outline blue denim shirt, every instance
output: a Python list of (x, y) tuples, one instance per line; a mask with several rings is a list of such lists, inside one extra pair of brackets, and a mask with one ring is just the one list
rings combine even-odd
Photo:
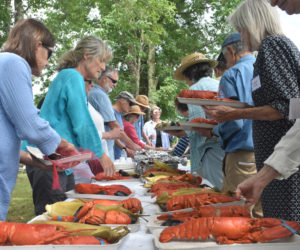
[(135, 128), (136, 133), (139, 139), (139, 140), (143, 140), (142, 133), (144, 125), (144, 119), (143, 115), (140, 115), (138, 120), (133, 124)]
[[(191, 169), (192, 173), (200, 169), (201, 163), (202, 158), (208, 148), (219, 147), (221, 146), (218, 143), (214, 138), (206, 140), (206, 137), (201, 136), (200, 134), (194, 131), (187, 131), (190, 141), (190, 151)], [(219, 82), (209, 77), (202, 77), (199, 81), (192, 85), (189, 89), (194, 90), (213, 91), (217, 92), (219, 87)], [(188, 121), (199, 117), (206, 118), (205, 113), (201, 106), (188, 104), (189, 114)]]
[(48, 155), (53, 153), (56, 149), (61, 140), (59, 135), (50, 127), (49, 123), (39, 116), (39, 110), (34, 106), (32, 90), (31, 73), (31, 69), (28, 63), (24, 59), (17, 55), (12, 53), (0, 53), (0, 142), (0, 221), (5, 221), (11, 197), (11, 193), (14, 188), (16, 181), (19, 167), (20, 153), (20, 148), (21, 140), (27, 140), (32, 144), (36, 145), (44, 154)]
[[(105, 131), (109, 133), (110, 129), (107, 123), (112, 121), (116, 121), (111, 101), (108, 95), (102, 87), (96, 84), (90, 91), (89, 95), (88, 96), (88, 100), (93, 107), (101, 114), (104, 120), (105, 127)], [(114, 140), (106, 140), (109, 153), (109, 157), (113, 162), (114, 160)]]
[[(251, 81), (253, 78), (253, 74), (255, 59), (254, 55), (247, 55), (239, 59), (239, 60), (235, 65), (226, 71), (222, 77), (220, 84), (220, 95), (223, 97), (229, 98), (234, 96), (238, 98), (239, 101), (249, 103), (247, 104), (253, 105), (252, 94), (252, 89)], [(252, 133), (252, 120), (242, 119), (239, 120), (231, 121), (219, 124), (214, 130), (217, 135), (219, 135), (221, 145), (225, 152), (234, 152), (238, 150), (254, 150), (253, 144)]]
[[(120, 126), (124, 129), (123, 121), (122, 117), (122, 113), (118, 112), (117, 110), (113, 108), (114, 114), (116, 119)], [(115, 143), (114, 146), (114, 156), (115, 160), (120, 159), (120, 158), (122, 154), (122, 149), (120, 149)]]

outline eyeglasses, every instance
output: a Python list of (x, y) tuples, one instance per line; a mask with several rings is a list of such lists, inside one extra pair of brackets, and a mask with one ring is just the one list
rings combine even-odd
[(53, 51), (53, 48), (48, 46), (42, 42), (42, 46), (46, 49), (47, 49), (48, 53), (48, 60), (51, 56)]
[(86, 80), (85, 78), (85, 83), (86, 81), (89, 85), (93, 83), (93, 81), (91, 80)]
[(114, 79), (107, 75), (105, 76), (111, 80), (113, 84), (116, 84), (118, 81)]

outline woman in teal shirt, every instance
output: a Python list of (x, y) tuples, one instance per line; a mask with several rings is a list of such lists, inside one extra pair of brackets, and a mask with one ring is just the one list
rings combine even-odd
[[(105, 67), (106, 62), (110, 60), (112, 56), (111, 51), (101, 40), (92, 36), (83, 38), (77, 45), (76, 48), (65, 53), (60, 60), (58, 68), (59, 73), (50, 85), (47, 95), (41, 109), (40, 116), (49, 121), (50, 125), (55, 129), (60, 136), (71, 142), (77, 147), (92, 151), (98, 157), (104, 169), (104, 172), (111, 176), (114, 172), (114, 165), (103, 151), (101, 141), (88, 109), (84, 80), (91, 80), (96, 79)], [(45, 205), (54, 203), (58, 201), (67, 199), (64, 192), (74, 189), (74, 178), (73, 174), (63, 172), (59, 174), (59, 180), (63, 190), (52, 190), (52, 173), (37, 169), (27, 165), (27, 173), (33, 189), (33, 197), (36, 215), (45, 212)]]

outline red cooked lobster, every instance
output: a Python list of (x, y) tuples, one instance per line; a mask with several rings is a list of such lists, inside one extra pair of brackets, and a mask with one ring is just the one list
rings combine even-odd
[(250, 217), (250, 213), (248, 209), (246, 207), (237, 205), (235, 206), (219, 206), (221, 207), (206, 206), (200, 207), (192, 211), (184, 212), (186, 211), (176, 212), (171, 212), (163, 214), (157, 217), (157, 219), (162, 220), (178, 220), (183, 222), (188, 221), (194, 218), (207, 217), (213, 217), (211, 216), (218, 217)]
[(77, 193), (88, 194), (99, 194), (108, 195), (123, 196), (127, 196), (131, 194), (132, 193), (130, 189), (123, 185), (111, 185), (101, 186), (96, 184), (84, 183), (83, 183), (76, 184), (75, 189), (75, 190)]
[(177, 210), (187, 208), (196, 208), (205, 205), (207, 205), (219, 203), (224, 203), (236, 201), (240, 200), (240, 199), (226, 195), (222, 194), (212, 193), (198, 193), (200, 194), (183, 195), (179, 196), (175, 196), (169, 199), (166, 204), (166, 210), (169, 211)]
[(204, 123), (209, 124), (216, 125), (219, 123), (213, 120), (209, 120), (204, 118), (196, 118), (191, 120), (188, 122), (193, 123)]
[(45, 224), (29, 224), (9, 222), (0, 222), (0, 245), (36, 245), (53, 244), (66, 245), (70, 244), (85, 245), (89, 245), (110, 244), (103, 239), (98, 239), (93, 236), (72, 236), (69, 234), (75, 231), (67, 231), (64, 226)]
[(202, 218), (194, 219), (179, 225), (168, 227), (161, 232), (159, 241), (164, 242), (168, 242), (174, 239), (201, 240), (206, 240), (211, 234), (217, 242), (221, 244), (246, 243), (261, 242), (265, 242), (288, 237), (299, 231), (300, 227), (299, 223), (295, 221), (285, 221), (273, 218), (262, 218), (258, 219), (239, 217), (206, 217)]
[(129, 224), (134, 223), (137, 221), (129, 215), (124, 212), (115, 210), (114, 209), (104, 210), (106, 209), (97, 208), (96, 203), (92, 200), (93, 201), (86, 202), (83, 207), (82, 207), (76, 212), (74, 216), (62, 216), (52, 217), (51, 220), (56, 221), (72, 222), (76, 222), (96, 225), (103, 224)]

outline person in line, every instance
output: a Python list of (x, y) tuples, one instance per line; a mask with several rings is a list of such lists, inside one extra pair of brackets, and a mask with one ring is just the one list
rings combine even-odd
[[(252, 133), (252, 120), (245, 119), (236, 120), (220, 123), (214, 128), (213, 133), (218, 136), (222, 147), (225, 152), (225, 156), (223, 162), (223, 172), (224, 176), (221, 191), (224, 192), (234, 192), (239, 184), (246, 179), (253, 176), (257, 173), (256, 169)], [(222, 52), (226, 59), (228, 68), (222, 77), (220, 82), (219, 89), (220, 96), (227, 98), (232, 98), (239, 101), (253, 105), (251, 83), (253, 76), (253, 65), (255, 62), (255, 58), (248, 49), (246, 44), (241, 41), (241, 37), (239, 33), (233, 33), (227, 36), (222, 45)], [(262, 217), (262, 210), (260, 203), (251, 208), (253, 217)], [(203, 135), (209, 137), (210, 130), (205, 129), (197, 129)]]
[(16, 182), (19, 166), (19, 162), (24, 163), (28, 162), (37, 163), (28, 153), (20, 150), (21, 140), (27, 140), (32, 144), (36, 145), (45, 155), (49, 155), (63, 151), (75, 152), (76, 150), (74, 146), (63, 139), (51, 128), (48, 122), (39, 117), (39, 112), (34, 105), (32, 91), (32, 75), (36, 76), (40, 76), (44, 67), (48, 65), (48, 60), (52, 53), (52, 49), (55, 45), (55, 41), (53, 36), (44, 24), (35, 19), (25, 19), (16, 23), (9, 35), (0, 54), (0, 73), (1, 77), (0, 82), (0, 136), (1, 137), (0, 150), (0, 221), (5, 221), (11, 198), (11, 194)]
[[(143, 140), (145, 141), (147, 145), (152, 146), (152, 144), (149, 139), (144, 130), (143, 131), (144, 123), (144, 116), (142, 115), (140, 115), (138, 120), (133, 124), (135, 128), (137, 136), (138, 136), (139, 140)], [(135, 100), (136, 102), (139, 106), (141, 110), (141, 112), (145, 112), (146, 109), (150, 109), (148, 97), (145, 95), (138, 95)]]
[[(130, 108), (131, 105), (136, 104), (135, 100), (132, 94), (126, 91), (123, 91), (119, 93), (120, 94), (116, 97), (116, 101), (113, 106), (113, 110), (115, 115), (115, 118), (118, 123), (123, 130), (124, 128), (122, 114), (129, 112)], [(138, 151), (134, 149), (137, 148), (139, 152), (142, 149), (138, 144), (134, 143), (126, 133), (123, 134), (125, 134), (124, 139), (125, 137), (126, 141), (115, 140), (114, 151), (114, 158), (115, 160), (120, 159), (121, 156), (126, 156), (126, 155), (122, 155), (122, 150), (125, 150), (127, 155), (131, 157), (133, 158), (133, 153), (129, 153), (131, 152)]]
[[(250, 178), (238, 185), (237, 190), (237, 195), (239, 198), (242, 194), (246, 199), (246, 205), (250, 206), (258, 202), (264, 189), (272, 180), (276, 178), (280, 180), (289, 178), (292, 174), (296, 173), (299, 169), (300, 163), (300, 142), (300, 121), (298, 118), (295, 123), (291, 128), (275, 147), (274, 151), (264, 163), (264, 167), (258, 172), (256, 176)], [(270, 2), (272, 6), (278, 5), (281, 9), (285, 10), (289, 14), (300, 13), (300, 0), (294, 0), (278, 1), (274, 0)], [(286, 3), (283, 5), (281, 4)]]
[[(254, 107), (239, 109), (224, 106), (206, 107), (206, 112), (208, 116), (218, 121), (225, 121), (243, 119), (253, 119), (253, 135), (254, 147), (257, 170), (262, 169), (264, 162), (272, 153), (275, 146), (285, 134), (293, 125), (293, 121), (289, 121), (289, 102), (290, 98), (300, 98), (300, 93), (299, 84), (300, 54), (298, 49), (288, 38), (283, 35), (281, 28), (277, 10), (270, 5), (267, 1), (259, 0), (246, 0), (237, 8), (230, 18), (230, 24), (238, 30), (251, 51), (258, 51), (256, 62), (254, 65), (254, 77), (252, 81), (252, 96), (254, 103)], [(262, 194), (261, 198), (264, 216), (300, 221), (300, 212), (299, 208), (300, 194), (299, 190), (300, 172), (297, 171), (287, 179), (282, 181), (274, 180), (266, 186)]]
[(225, 72), (227, 69), (227, 63), (223, 53), (221, 52), (218, 57), (217, 60), (218, 63), (214, 70), (215, 75), (217, 78), (222, 77), (222, 76)]
[(159, 150), (166, 150), (170, 148), (170, 139), (169, 134), (159, 130), (156, 130), (155, 127), (157, 124), (162, 122), (160, 119), (161, 113), (161, 109), (157, 106), (155, 106), (150, 109), (151, 120), (147, 121), (144, 126), (143, 129), (144, 130), (146, 135), (148, 136), (153, 147)]
[[(98, 132), (99, 136), (101, 139), (103, 149), (106, 154), (109, 155), (109, 151), (107, 145), (107, 140), (114, 140), (120, 138), (120, 136), (123, 130), (122, 128), (116, 127), (111, 130), (107, 132), (105, 130), (104, 120), (101, 114), (88, 102), (88, 108), (90, 113)], [(88, 96), (90, 91), (94, 86), (94, 82), (90, 80), (91, 81), (85, 81), (86, 87), (86, 92)]]
[[(102, 165), (103, 169), (98, 170), (103, 171), (108, 175), (114, 174), (115, 170), (114, 166), (110, 159), (103, 151), (100, 137), (88, 110), (87, 98), (84, 79), (89, 80), (96, 79), (105, 67), (107, 61), (111, 60), (112, 56), (111, 50), (103, 41), (91, 35), (80, 40), (74, 49), (66, 52), (59, 60), (58, 69), (59, 73), (52, 82), (49, 89), (40, 111), (40, 116), (49, 121), (52, 127), (63, 137), (73, 143), (76, 147), (92, 151), (96, 156)], [(53, 174), (49, 172), (37, 169), (27, 165), (26, 171), (33, 190), (33, 197), (36, 215), (44, 213), (46, 204), (52, 204), (58, 201), (65, 200), (66, 198), (65, 192), (75, 188), (74, 175), (68, 171), (59, 173), (59, 180), (62, 190), (52, 190), (52, 184)]]
[[(206, 138), (195, 131), (188, 131), (187, 133), (190, 139), (191, 171), (193, 172), (197, 172), (206, 179), (213, 185), (221, 189), (223, 177), (222, 168), (222, 161), (224, 156), (224, 152), (219, 143), (217, 137)], [(217, 61), (206, 58), (202, 53), (194, 53), (183, 58), (180, 67), (175, 70), (174, 77), (177, 80), (185, 81), (189, 86), (190, 90), (218, 91), (219, 82), (213, 79), (212, 76), (213, 68), (217, 65)], [(189, 120), (201, 117), (206, 118), (204, 111), (200, 106), (188, 104), (189, 114)]]
[[(189, 136), (184, 132), (186, 131), (177, 131), (174, 133), (171, 132), (173, 131), (167, 131), (171, 134), (175, 136), (180, 137), (180, 139), (179, 141), (174, 148), (173, 153), (174, 156), (182, 157), (187, 151), (189, 146)], [(175, 106), (177, 111), (184, 117), (188, 120), (189, 114), (189, 112), (187, 104), (179, 103), (177, 99), (175, 101)]]
[(123, 115), (123, 120), (124, 130), (127, 135), (134, 143), (138, 145), (143, 149), (150, 150), (148, 149), (153, 149), (153, 147), (147, 145), (141, 141), (137, 135), (134, 125), (139, 119), (141, 115), (142, 116), (146, 114), (142, 112), (139, 106), (140, 105), (132, 105), (129, 110), (128, 112)]
[(272, 6), (276, 6), (276, 5), (280, 8), (285, 11), (290, 15), (295, 14), (299, 14), (300, 12), (300, 0), (271, 0), (271, 2), (270, 2)]
[(120, 125), (116, 120), (115, 114), (112, 105), (111, 101), (108, 94), (116, 87), (119, 78), (118, 71), (111, 66), (107, 66), (105, 70), (101, 72), (101, 73), (96, 82), (94, 86), (90, 91), (88, 98), (89, 103), (93, 106), (95, 110), (99, 112), (102, 116), (104, 120), (105, 127), (105, 131), (108, 132), (115, 128), (122, 129), (122, 131), (119, 138), (114, 140), (112, 139), (108, 139), (106, 140), (110, 158), (113, 162), (115, 160), (114, 155), (114, 148), (115, 140), (118, 145), (122, 144), (121, 140), (126, 143), (130, 143), (132, 150), (126, 147), (126, 151), (127, 155), (133, 157), (134, 151), (137, 151), (141, 149), (140, 147), (132, 143), (127, 136)]

